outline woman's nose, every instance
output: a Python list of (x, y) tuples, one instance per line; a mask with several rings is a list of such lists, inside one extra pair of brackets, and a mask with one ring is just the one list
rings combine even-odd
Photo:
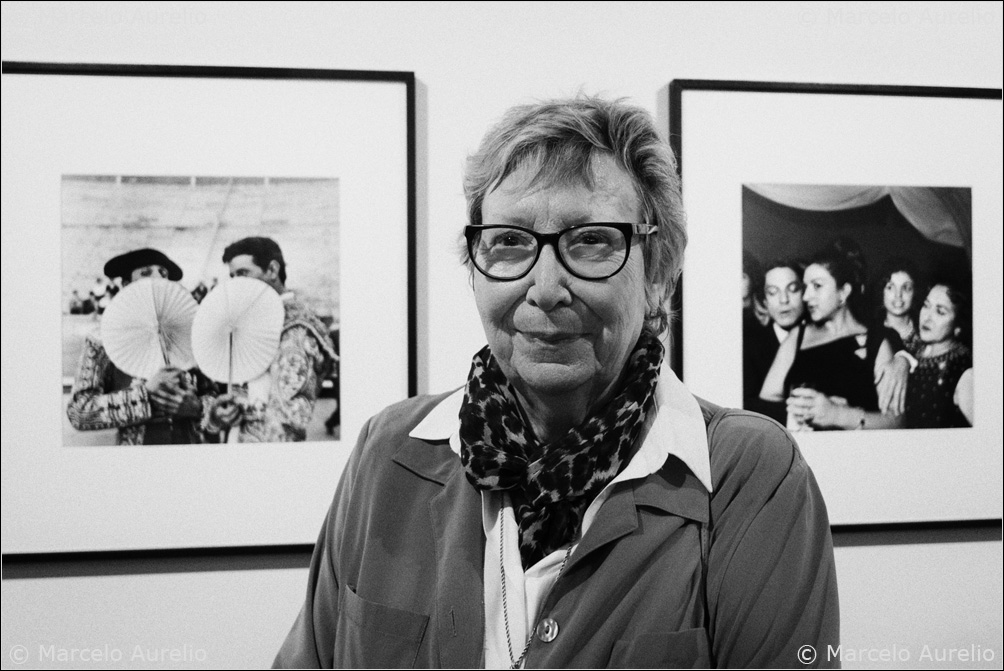
[(571, 295), (568, 286), (571, 275), (558, 259), (556, 251), (552, 245), (545, 245), (530, 274), (531, 284), (527, 292), (527, 301), (544, 311), (548, 311), (560, 305), (567, 305), (571, 303)]

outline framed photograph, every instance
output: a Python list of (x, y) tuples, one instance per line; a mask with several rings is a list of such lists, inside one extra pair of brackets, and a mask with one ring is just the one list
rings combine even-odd
[[(752, 409), (774, 417), (791, 430), (821, 486), (833, 525), (937, 522), (1000, 519), (1002, 491), (1002, 375), (1000, 275), (1002, 260), (1002, 113), (1001, 90), (676, 80), (669, 86), (670, 138), (679, 160), (690, 237), (673, 334), (672, 363), (693, 393), (722, 404)], [(892, 393), (894, 379), (905, 381), (905, 392)]]
[[(413, 73), (261, 68), (67, 64), (4, 62), (2, 79), (3, 471), (3, 552), (4, 556), (300, 545), (313, 543), (352, 444), (367, 418), (389, 404), (416, 393), (415, 274), (415, 90)], [(229, 428), (215, 423), (214, 405), (225, 401), (241, 412)], [(222, 340), (197, 324), (236, 318)]]

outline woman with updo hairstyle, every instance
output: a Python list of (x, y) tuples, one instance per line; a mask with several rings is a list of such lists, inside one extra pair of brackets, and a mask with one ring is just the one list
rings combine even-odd
[(907, 388), (905, 417), (907, 428), (940, 428), (973, 426), (973, 361), (970, 343), (972, 316), (969, 295), (953, 282), (939, 281), (930, 289), (920, 311), (919, 336), (920, 347), (915, 354), (919, 364), (910, 375)]
[(869, 331), (860, 315), (864, 315), (864, 294), (865, 262), (858, 243), (841, 236), (812, 257), (804, 272), (804, 301), (809, 321), (804, 331), (794, 332), (781, 345), (761, 391), (761, 398), (770, 401), (786, 400), (789, 430), (834, 430), (896, 428), (900, 419), (880, 413), (875, 380), (893, 356), (893, 351), (881, 328)]
[(891, 329), (896, 332), (909, 352), (914, 353), (921, 346), (917, 329), (917, 315), (919, 311), (920, 299), (924, 294), (920, 273), (914, 263), (904, 257), (894, 257), (885, 262), (881, 276), (875, 286), (875, 293), (877, 303), (875, 325)]

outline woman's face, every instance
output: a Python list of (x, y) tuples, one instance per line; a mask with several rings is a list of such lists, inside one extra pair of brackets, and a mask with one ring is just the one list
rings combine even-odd
[[(474, 271), (475, 299), (491, 350), (509, 380), (523, 396), (583, 402), (589, 407), (613, 389), (641, 332), (646, 311), (646, 285), (641, 244), (634, 239), (627, 263), (621, 271), (606, 280), (584, 280), (571, 275), (558, 260), (553, 246), (545, 244), (535, 265), (525, 277), (514, 281), (496, 281)], [(556, 185), (544, 188), (528, 185), (535, 171), (523, 167), (514, 172), (484, 198), (482, 210), (483, 223), (516, 225), (544, 232), (556, 232), (573, 225), (590, 222), (641, 222), (641, 207), (629, 175), (608, 155), (593, 161), (594, 189), (581, 185)]]
[(923, 342), (928, 343), (948, 342), (957, 337), (956, 324), (956, 309), (948, 294), (947, 288), (943, 285), (936, 285), (930, 291), (920, 311), (920, 337)]
[(884, 288), (883, 295), (883, 301), (885, 309), (889, 315), (900, 317), (908, 315), (912, 307), (914, 296), (914, 282), (910, 275), (903, 271), (896, 271), (891, 275)]
[(828, 320), (844, 307), (851, 290), (849, 285), (838, 286), (836, 280), (825, 266), (818, 264), (810, 264), (804, 272), (804, 302), (811, 320), (816, 323), (821, 323)]

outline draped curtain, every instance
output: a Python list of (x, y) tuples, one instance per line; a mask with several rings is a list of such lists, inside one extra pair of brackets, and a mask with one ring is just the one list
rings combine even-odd
[(888, 195), (904, 218), (929, 241), (962, 248), (971, 256), (972, 204), (970, 189), (927, 187), (766, 184), (746, 184), (747, 188), (761, 196), (782, 205), (806, 210), (825, 211), (837, 211), (867, 206)]

